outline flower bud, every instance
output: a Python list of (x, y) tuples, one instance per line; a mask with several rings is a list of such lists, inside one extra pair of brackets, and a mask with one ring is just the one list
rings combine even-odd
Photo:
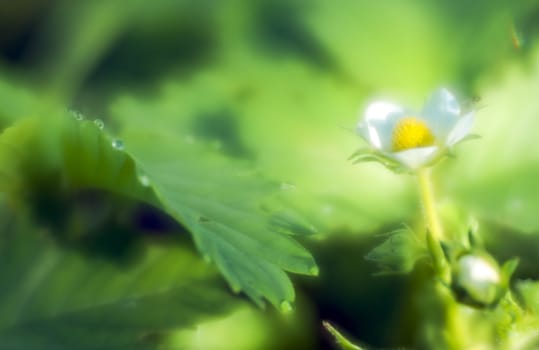
[(485, 253), (479, 253), (466, 253), (457, 258), (452, 265), (452, 280), (451, 287), (457, 298), (461, 302), (478, 307), (484, 307), (494, 305), (498, 302), (505, 292), (506, 288), (505, 278), (503, 277), (498, 263), (489, 255)]

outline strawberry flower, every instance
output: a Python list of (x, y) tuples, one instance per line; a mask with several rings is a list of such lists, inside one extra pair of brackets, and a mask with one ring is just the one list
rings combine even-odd
[(431, 165), (437, 159), (451, 150), (453, 146), (468, 137), (475, 117), (473, 111), (464, 114), (461, 106), (452, 93), (445, 89), (440, 89), (433, 93), (425, 104), (421, 112), (414, 112), (388, 101), (377, 101), (370, 104), (367, 108), (357, 127), (358, 134), (367, 141), (371, 149), (367, 151), (361, 150), (353, 155), (357, 162), (372, 160), (378, 161), (392, 169), (414, 171), (420, 168)]

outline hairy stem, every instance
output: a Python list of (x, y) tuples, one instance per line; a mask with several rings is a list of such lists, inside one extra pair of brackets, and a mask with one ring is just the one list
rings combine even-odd
[(436, 271), (441, 275), (444, 275), (445, 260), (443, 252), (440, 245), (440, 240), (444, 237), (442, 228), (435, 205), (434, 194), (431, 178), (431, 170), (428, 168), (422, 168), (418, 172), (419, 187), (423, 211), (423, 212), (428, 230), (427, 235), (427, 245), (433, 259)]
[(424, 215), (428, 229), (430, 230), (432, 237), (435, 241), (440, 241), (443, 237), (443, 232), (442, 227), (440, 223), (435, 206), (434, 193), (431, 178), (431, 172), (429, 168), (422, 168), (418, 173), (420, 192)]

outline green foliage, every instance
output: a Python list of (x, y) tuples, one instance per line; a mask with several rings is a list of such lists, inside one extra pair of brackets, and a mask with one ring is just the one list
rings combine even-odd
[(252, 173), (234, 165), (222, 157), (206, 153), (203, 146), (187, 143), (175, 135), (148, 128), (128, 129), (122, 135), (128, 152), (134, 156), (142, 171), (148, 178), (163, 208), (190, 230), (201, 253), (216, 263), (235, 291), (243, 290), (258, 303), (265, 297), (275, 305), (294, 300), (293, 287), (283, 270), (305, 274), (316, 274), (317, 268), (310, 254), (288, 236), (275, 230), (261, 208), (262, 198), (279, 189), (278, 185), (264, 181)]
[[(3, 185), (12, 186), (18, 184), (16, 192), (37, 192), (44, 186), (49, 190), (66, 192), (87, 188), (106, 190), (145, 201), (162, 209), (191, 231), (202, 254), (216, 263), (235, 291), (244, 291), (259, 304), (265, 297), (275, 305), (294, 301), (294, 291), (289, 279), (283, 270), (306, 274), (317, 274), (316, 266), (310, 254), (286, 234), (277, 231), (271, 223), (271, 217), (265, 214), (260, 207), (262, 199), (278, 189), (274, 184), (260, 179), (244, 168), (232, 163), (197, 144), (190, 145), (173, 134), (143, 129), (124, 133), (124, 140), (110, 138), (102, 129), (102, 121), (79, 120), (80, 116), (70, 117), (67, 112), (58, 117), (24, 119), (3, 134), (1, 142), (5, 161), (1, 166), (7, 180)], [(281, 215), (280, 228), (302, 226)], [(124, 152), (124, 143), (129, 144), (129, 153)], [(13, 158), (14, 151), (23, 157)]]
[(225, 313), (238, 305), (238, 301), (219, 287), (214, 271), (174, 239), (160, 238), (146, 239), (146, 249), (130, 263), (119, 263), (96, 256), (83, 255), (80, 251), (67, 249), (55, 239), (54, 233), (32, 225), (30, 220), (22, 215), (13, 213), (2, 200), (0, 250), (0, 278), (2, 287), (0, 291), (0, 341), (3, 346), (10, 349), (153, 349), (164, 340), (173, 329), (192, 325), (201, 320)]
[(428, 256), (428, 252), (424, 243), (412, 229), (407, 227), (402, 229), (391, 232), (384, 235), (385, 241), (368, 253), (365, 258), (378, 264), (380, 270), (378, 274), (405, 273), (409, 273), (414, 267), (417, 261)]
[[(142, 256), (131, 256), (135, 266), (121, 267), (79, 254), (109, 248), (94, 246), (92, 235), (113, 235), (106, 244), (116, 241), (128, 248), (133, 233), (123, 234), (125, 228), (116, 224), (111, 228), (110, 213), (105, 215), (77, 208), (77, 194), (82, 190), (106, 191), (147, 203), (162, 209), (191, 231), (204, 257), (215, 262), (235, 291), (243, 290), (259, 304), (265, 297), (278, 307), (294, 301), (294, 289), (284, 270), (307, 274), (317, 274), (317, 268), (310, 254), (290, 237), (291, 228), (310, 235), (312, 229), (300, 220), (293, 211), (287, 211), (281, 201), (271, 201), (274, 210), (268, 213), (262, 206), (264, 198), (280, 189), (278, 184), (263, 180), (244, 166), (232, 162), (200, 143), (191, 144), (170, 135), (142, 130), (126, 132), (123, 140), (110, 138), (100, 120), (87, 120), (79, 113), (57, 112), (57, 116), (21, 119), (0, 136), (0, 161), (3, 177), (2, 186), (18, 204), (28, 206), (37, 222), (53, 232), (53, 237), (38, 236), (36, 227), (23, 227), (21, 232), (6, 232), (2, 247), (13, 250), (17, 255), (6, 255), (4, 283), (12, 285), (1, 299), (8, 305), (2, 314), (5, 320), (2, 343), (21, 349), (26, 347), (69, 348), (82, 340), (88, 349), (93, 348), (152, 348), (161, 341), (163, 331), (187, 325), (200, 319), (229, 309), (231, 297), (206, 282), (198, 283), (195, 279), (201, 261), (184, 263), (186, 251), (175, 243), (157, 248), (152, 247)], [(108, 204), (116, 214), (132, 206), (117, 200)], [(66, 252), (65, 247), (77, 248), (78, 253)], [(103, 296), (93, 290), (104, 285)], [(31, 293), (33, 300), (27, 300), (24, 293)], [(40, 252), (38, 257), (31, 255), (35, 250)], [(140, 279), (142, 270), (148, 277)], [(192, 277), (180, 268), (187, 268)], [(95, 272), (95, 281), (88, 276)], [(96, 336), (89, 340), (90, 332)]]
[[(456, 303), (447, 287), (432, 282), (429, 268), (415, 262), (426, 256), (425, 242), (407, 229), (393, 232), (363, 260), (363, 251), (372, 247), (371, 235), (420, 218), (411, 175), (398, 176), (374, 163), (355, 166), (345, 157), (363, 144), (353, 130), (368, 99), (381, 94), (417, 106), (428, 91), (445, 84), (471, 99), (477, 91), (483, 97), (476, 117), (481, 140), (458, 148), (438, 171), (440, 206), (455, 208), (454, 223), (442, 220), (448, 240), (459, 241), (468, 217), (476, 217), (503, 238), (484, 237), (497, 262), (519, 254), (523, 263), (516, 272), (514, 260), (502, 266), (502, 274), (538, 278), (535, 267), (538, 194), (536, 183), (539, 150), (536, 144), (538, 72), (535, 42), (537, 4), (530, 0), (514, 2), (494, 1), (413, 2), (347, 1), (342, 2), (265, 0), (254, 2), (113, 0), (92, 2), (26, 2), (18, 6), (2, 5), (1, 22), (7, 26), (0, 37), (0, 189), (9, 208), (0, 213), (0, 345), (14, 349), (193, 348), (198, 344), (229, 344), (230, 331), (207, 331), (215, 343), (180, 342), (183, 335), (198, 337), (199, 325), (214, 316), (226, 319), (239, 303), (220, 286), (214, 264), (234, 291), (242, 291), (261, 306), (265, 301), (290, 311), (296, 296), (289, 273), (317, 275), (319, 271), (310, 253), (295, 241), (298, 236), (330, 261), (341, 260), (342, 269), (319, 287), (311, 278), (297, 278), (307, 310), (296, 323), (303, 325), (320, 313), (340, 315), (352, 325), (338, 323), (374, 347), (475, 348), (525, 349), (537, 347), (534, 283), (518, 284), (525, 313), (507, 295), (496, 308), (478, 311)], [(350, 254), (351, 262), (329, 247), (342, 233), (357, 241), (362, 254)], [(372, 261), (380, 265), (381, 272), (407, 275), (383, 277), (390, 283), (371, 283)], [(165, 228), (142, 228), (141, 217), (148, 214)], [(527, 232), (518, 244), (505, 244), (515, 231)], [(398, 277), (409, 290), (386, 291)], [(190, 237), (208, 265), (191, 255)], [(317, 342), (319, 327), (310, 325), (309, 336)], [(357, 153), (354, 160), (371, 161), (370, 153)], [(357, 349), (329, 325), (341, 343)], [(69, 106), (85, 111), (84, 116), (64, 110)], [(500, 75), (508, 61), (512, 71)], [(334, 281), (350, 283), (349, 291)], [(383, 300), (391, 292), (394, 303)], [(316, 232), (318, 241), (306, 237)], [(417, 290), (428, 284), (433, 290)], [(196, 332), (185, 329), (197, 324)], [(355, 282), (362, 293), (350, 287)]]
[(24, 118), (5, 130), (0, 137), (0, 170), (5, 179), (2, 185), (8, 193), (34, 195), (40, 190), (68, 192), (83, 188), (102, 189), (116, 192), (131, 197), (155, 203), (150, 190), (141, 184), (137, 177), (137, 171), (135, 163), (127, 154), (113, 147), (114, 140), (100, 130), (100, 122), (83, 120), (83, 115), (50, 110), (51, 116)]

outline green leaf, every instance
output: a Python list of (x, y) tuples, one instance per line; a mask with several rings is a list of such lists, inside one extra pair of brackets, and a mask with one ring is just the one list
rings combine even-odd
[(83, 255), (79, 252), (63, 248), (53, 239), (51, 234), (32, 226), (26, 216), (16, 215), (3, 205), (0, 220), (2, 231), (0, 243), (0, 343), (7, 349), (154, 349), (165, 340), (169, 331), (190, 326), (202, 320), (229, 312), (238, 304), (238, 300), (222, 289), (213, 270), (175, 241), (154, 239), (146, 241), (146, 249), (135, 261), (128, 264), (119, 264), (94, 256)]
[(428, 256), (428, 253), (426, 248), (424, 242), (420, 241), (415, 232), (407, 227), (402, 229), (394, 231), (384, 235), (387, 239), (381, 244), (368, 253), (365, 258), (378, 264), (380, 269), (379, 274), (400, 273), (409, 273), (414, 267), (415, 263), (419, 260)]
[(265, 297), (275, 305), (294, 300), (293, 286), (284, 271), (311, 275), (318, 270), (310, 254), (290, 237), (272, 228), (271, 221), (261, 208), (262, 198), (279, 189), (279, 184), (264, 181), (251, 172), (246, 172), (245, 168), (209, 151), (197, 143), (186, 142), (175, 135), (161, 130), (145, 129), (128, 129), (122, 134), (126, 148), (135, 159), (141, 170), (148, 178), (163, 208), (190, 230), (199, 249), (203, 255), (214, 261), (234, 290), (242, 290), (260, 304)]
[(69, 112), (55, 112), (54, 116), (37, 118), (24, 118), (5, 130), (0, 136), (0, 173), (5, 179), (0, 186), (5, 191), (14, 193), (22, 192), (27, 194), (38, 187), (49, 187), (48, 191), (70, 191), (82, 188), (104, 189), (153, 203), (153, 196), (151, 191), (139, 181), (135, 163), (126, 153), (113, 147), (114, 140), (100, 129), (100, 124), (90, 120), (77, 120), (82, 117), (76, 114), (74, 119)]
[(318, 272), (312, 256), (288, 235), (290, 228), (305, 227), (290, 215), (279, 215), (279, 230), (275, 229), (275, 221), (261, 207), (263, 198), (279, 190), (278, 184), (265, 181), (242, 165), (235, 164), (199, 143), (192, 144), (168, 132), (145, 130), (126, 132), (124, 140), (112, 139), (102, 128), (102, 121), (78, 120), (62, 112), (60, 117), (23, 119), (0, 136), (0, 171), (6, 179), (2, 185), (17, 196), (21, 192), (28, 196), (30, 202), (35, 202), (34, 193), (43, 191), (67, 193), (86, 188), (103, 189), (145, 201), (165, 211), (189, 230), (203, 256), (214, 261), (234, 290), (243, 291), (261, 305), (265, 298), (277, 306), (294, 300), (294, 289), (285, 271), (312, 275)]

